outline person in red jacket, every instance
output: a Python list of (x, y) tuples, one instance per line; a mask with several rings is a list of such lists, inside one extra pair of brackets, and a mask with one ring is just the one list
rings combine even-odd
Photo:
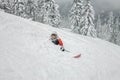
[(56, 33), (52, 33), (51, 35), (51, 39), (52, 43), (55, 43), (53, 44), (61, 46), (60, 50), (63, 51), (65, 51), (64, 46), (62, 41), (58, 36)]

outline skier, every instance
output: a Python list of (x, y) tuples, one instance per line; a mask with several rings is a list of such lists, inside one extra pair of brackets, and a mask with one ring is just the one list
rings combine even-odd
[[(56, 44), (54, 45), (59, 45), (60, 46), (60, 50), (64, 52), (65, 51), (71, 53), (71, 51), (66, 50), (64, 47), (62, 40), (58, 37), (57, 33), (52, 33), (51, 36), (50, 41), (51, 39), (52, 43)], [(78, 55), (73, 56), (73, 58), (80, 58), (81, 56), (81, 54), (76, 54)]]
[(59, 45), (60, 46), (60, 50), (64, 52), (65, 51), (64, 46), (62, 41), (58, 36), (56, 33), (52, 33), (51, 35), (51, 39), (52, 43), (56, 44), (54, 45)]

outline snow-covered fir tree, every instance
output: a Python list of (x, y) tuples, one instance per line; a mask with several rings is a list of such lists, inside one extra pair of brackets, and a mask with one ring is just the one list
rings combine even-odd
[(5, 9), (5, 1), (4, 0), (0, 0), (0, 9)]
[(5, 12), (9, 12), (10, 14), (11, 10), (11, 7), (12, 5), (10, 0), (1, 0), (0, 3), (0, 7), (2, 10), (3, 8)]
[(112, 36), (114, 24), (114, 16), (113, 12), (110, 12), (108, 18), (107, 26), (106, 31), (106, 39), (111, 42), (112, 42)]
[(82, 26), (81, 23), (82, 19), (82, 15), (83, 3), (81, 0), (74, 0), (73, 3), (72, 7), (70, 11), (70, 17), (69, 15), (70, 19), (69, 17), (72, 27), (72, 30), (75, 32), (80, 33), (80, 30)]
[(16, 5), (18, 4), (19, 0), (10, 0), (11, 2), (10, 1), (11, 5), (9, 11), (9, 13), (14, 14), (16, 13)]
[(95, 17), (95, 12), (92, 5), (91, 6), (91, 2), (92, 1), (88, 0), (86, 2), (86, 4), (83, 9), (83, 14), (82, 12), (84, 20), (82, 21), (82, 25), (83, 25), (81, 30), (80, 31), (81, 34), (84, 35), (94, 37), (98, 36), (97, 35), (94, 23), (94, 18), (95, 20), (94, 15)]
[(43, 23), (48, 24), (54, 27), (58, 27), (59, 26), (61, 21), (61, 17), (58, 9), (59, 7), (55, 2), (54, 0), (39, 0), (38, 3), (37, 16), (36, 20), (38, 21), (38, 20)]
[(27, 18), (32, 18), (34, 20), (35, 19), (35, 15), (36, 7), (34, 0), (27, 0), (25, 7), (25, 12), (27, 16)]
[[(120, 45), (120, 17), (119, 16), (115, 14), (111, 11), (110, 13), (109, 11), (109, 15), (107, 14), (103, 15), (105, 16), (102, 15), (103, 19), (102, 17), (100, 21), (99, 17), (100, 18), (99, 14), (100, 15), (99, 13), (98, 18), (96, 23), (96, 27), (98, 35), (99, 38), (103, 39), (116, 44)], [(107, 15), (109, 16), (106, 16)], [(104, 22), (101, 22), (102, 21)]]
[(118, 36), (114, 37), (118, 40), (116, 40), (116, 44), (118, 44), (119, 46), (120, 40), (120, 18), (118, 17), (117, 16), (115, 24), (116, 26), (114, 30), (115, 30), (114, 33), (114, 34)]
[(15, 13), (14, 14), (18, 16), (25, 17), (26, 17), (25, 8), (25, 4), (26, 4), (24, 0), (18, 0), (14, 7)]
[(99, 38), (101, 38), (102, 32), (102, 28), (101, 21), (101, 17), (99, 13), (96, 24), (96, 28), (97, 32)]
[(119, 26), (119, 31), (117, 37), (117, 44), (120, 45), (120, 24)]
[(110, 32), (112, 32), (112, 28), (114, 23), (114, 16), (113, 12), (110, 12), (109, 14), (108, 25), (109, 29), (110, 27)]
[(111, 39), (110, 37), (110, 42), (117, 44), (117, 40), (119, 33), (119, 17), (116, 17), (115, 22), (115, 24), (113, 24), (112, 28)]
[(117, 44), (120, 45), (120, 13), (119, 11), (119, 15), (118, 18), (119, 16), (119, 21), (117, 22), (118, 24), (117, 23), (118, 28), (118, 32), (119, 30), (117, 37)]
[(59, 7), (55, 2), (54, 0), (46, 0), (46, 6), (47, 14), (45, 15), (44, 22), (49, 24), (55, 27), (58, 27), (59, 26), (61, 21), (61, 17), (58, 9)]
[(36, 17), (35, 15), (35, 21), (42, 22), (43, 24), (44, 19), (43, 21), (45, 13), (45, 9), (44, 4), (45, 6), (45, 0), (38, 0), (37, 3), (37, 7), (35, 13)]
[(20, 11), (24, 2), (24, 0), (2, 0), (1, 3), (1, 5), (5, 12), (11, 13), (12, 14), (16, 14), (19, 9)]
[[(108, 32), (107, 25), (107, 23), (105, 23), (102, 25), (102, 29), (101, 27), (102, 31), (100, 37), (101, 39), (108, 40), (107, 36), (108, 37), (109, 30)], [(106, 21), (106, 20), (105, 19), (105, 21)]]

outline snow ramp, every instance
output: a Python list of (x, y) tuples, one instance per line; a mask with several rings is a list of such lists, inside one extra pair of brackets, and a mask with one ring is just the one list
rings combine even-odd
[[(0, 80), (120, 80), (120, 47), (111, 43), (95, 38), (86, 37), (66, 31), (46, 25), (21, 18), (4, 12), (0, 12)], [(71, 51), (71, 53), (67, 52), (62, 52), (58, 49), (61, 47), (55, 45), (51, 43), (49, 39), (50, 35), (50, 34), (55, 31), (56, 31), (63, 40), (66, 49)], [(78, 54), (81, 53), (81, 57), (77, 59), (73, 58), (73, 56)]]

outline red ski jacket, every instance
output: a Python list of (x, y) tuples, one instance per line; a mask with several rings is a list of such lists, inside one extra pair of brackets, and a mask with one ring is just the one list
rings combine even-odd
[(63, 43), (61, 39), (59, 37), (58, 41), (60, 46), (63, 46)]

